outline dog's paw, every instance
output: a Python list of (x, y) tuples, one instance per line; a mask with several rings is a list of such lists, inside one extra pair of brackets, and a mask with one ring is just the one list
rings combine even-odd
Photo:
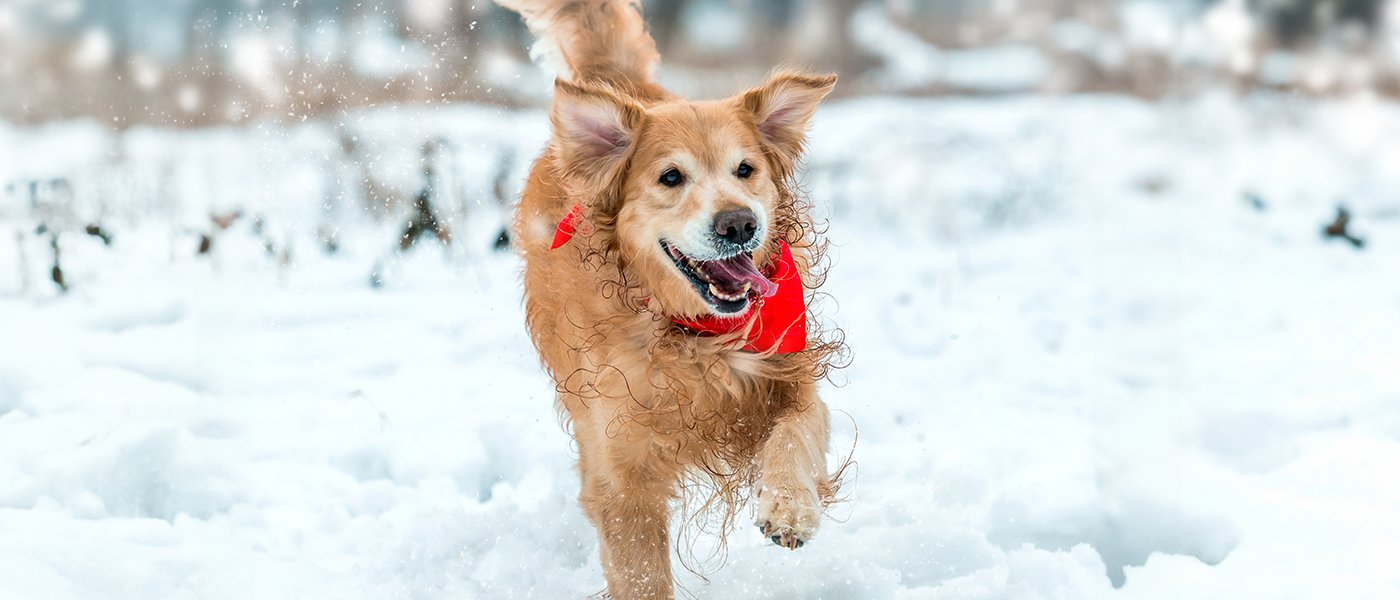
[(804, 502), (797, 501), (789, 494), (767, 490), (760, 495), (758, 513), (755, 525), (776, 545), (791, 549), (800, 548), (815, 535), (821, 515), (815, 496)]

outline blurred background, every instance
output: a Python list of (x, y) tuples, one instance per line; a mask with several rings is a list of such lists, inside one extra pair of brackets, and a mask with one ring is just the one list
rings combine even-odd
[[(290, 261), (290, 238), (313, 236), (327, 249), (343, 223), (365, 221), (416, 238), (425, 231), (449, 243), (452, 227), (494, 229), (489, 241), (505, 249), (504, 220), (539, 138), (479, 139), (490, 127), (473, 110), (515, 115), (547, 106), (553, 77), (529, 61), (530, 37), (518, 16), (485, 0), (5, 0), (0, 5), (0, 124), (11, 137), (0, 158), (0, 216), (33, 218), (47, 233), (34, 236), (26, 260), (60, 252), (61, 231), (110, 230), (117, 215), (131, 222), (158, 213), (207, 252), (214, 234), (246, 215), (272, 254)], [(1220, 93), (1239, 98), (1387, 99), (1400, 90), (1400, 1), (1384, 0), (773, 0), (647, 0), (641, 4), (664, 59), (659, 77), (672, 90), (693, 98), (720, 98), (759, 81), (774, 64), (797, 64), (842, 75), (832, 101), (857, 97), (952, 98), (1067, 97), (1079, 94), (1115, 94), (1168, 104)], [(814, 157), (814, 184), (841, 183), (847, 171)], [(1015, 192), (1018, 207), (997, 220), (1046, 203), (1047, 196)], [(454, 224), (485, 199), (487, 221)], [(0, 279), (2, 290), (54, 275), (23, 276)]]
[[(1121, 92), (1151, 98), (1195, 92), (1213, 86), (1274, 89), (1316, 95), (1369, 91), (1389, 95), (1399, 92), (1400, 10), (1392, 0), (646, 0), (642, 4), (664, 58), (664, 79), (684, 94), (724, 95), (782, 61), (842, 73), (838, 95)], [(466, 101), (506, 106), (539, 106), (549, 91), (527, 60), (528, 35), (516, 15), (484, 0), (8, 0), (0, 5), (0, 118), (21, 124), (84, 116), (123, 128), (139, 124), (195, 126), (326, 117), (351, 108), (396, 103), (428, 104)]]

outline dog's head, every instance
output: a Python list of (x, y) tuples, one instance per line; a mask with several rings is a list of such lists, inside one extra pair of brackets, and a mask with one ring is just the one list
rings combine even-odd
[(725, 100), (698, 102), (676, 99), (645, 107), (616, 90), (557, 82), (551, 117), (556, 147), (554, 155), (568, 186), (587, 202), (597, 228), (598, 242), (616, 253), (624, 270), (652, 293), (652, 298), (668, 315), (744, 315), (758, 296), (771, 295), (777, 288), (761, 271), (775, 248), (777, 211), (783, 209), (782, 197), (803, 151), (805, 133), (819, 101), (834, 87), (835, 76), (815, 77), (780, 72), (758, 87)]

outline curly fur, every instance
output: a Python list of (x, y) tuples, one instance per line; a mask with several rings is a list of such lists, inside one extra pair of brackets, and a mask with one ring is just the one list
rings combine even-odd
[[(527, 324), (545, 367), (555, 379), (558, 403), (578, 445), (583, 508), (600, 533), (600, 551), (611, 596), (619, 600), (674, 597), (670, 566), (671, 505), (681, 506), (682, 539), (691, 531), (729, 532), (740, 509), (754, 501), (764, 535), (795, 549), (814, 535), (821, 512), (834, 500), (845, 465), (829, 476), (825, 463), (830, 419), (815, 386), (848, 357), (842, 334), (808, 313), (808, 349), (791, 354), (756, 354), (740, 350), (745, 332), (705, 338), (675, 324), (670, 317), (703, 315), (710, 310), (657, 244), (696, 219), (712, 219), (717, 210), (743, 206), (767, 216), (767, 234), (753, 258), (761, 266), (775, 259), (778, 239), (789, 243), (805, 288), (814, 294), (826, 279), (826, 244), (795, 184), (808, 123), (836, 79), (778, 70), (763, 84), (725, 100), (696, 103), (673, 96), (650, 79), (656, 51), (635, 4), (612, 0), (502, 0), (502, 4), (521, 11), (534, 32), (557, 45), (569, 79), (557, 81), (551, 115), (553, 140), (534, 166), (515, 220), (515, 238), (523, 258)], [(549, 250), (555, 227), (576, 203), (586, 208), (578, 232), (567, 246)], [(688, 184), (677, 191), (658, 185), (658, 171), (685, 167)], [(756, 175), (740, 179), (731, 173), (738, 159), (753, 165)], [(694, 557), (682, 556), (684, 566), (695, 570)]]

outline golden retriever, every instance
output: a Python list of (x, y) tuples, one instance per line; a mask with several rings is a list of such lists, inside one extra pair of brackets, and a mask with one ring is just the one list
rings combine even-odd
[(661, 88), (651, 76), (659, 57), (635, 0), (497, 0), (522, 16), (560, 72), (551, 109), (552, 140), (532, 169), (513, 227), (523, 262), (528, 327), (544, 365), (557, 382), (558, 397), (578, 444), (582, 507), (599, 532), (601, 558), (610, 596), (617, 600), (674, 598), (670, 553), (671, 505), (698, 481), (713, 493), (705, 504), (722, 510), (722, 535), (751, 490), (757, 494), (756, 523), (774, 543), (795, 550), (813, 537), (835, 487), (826, 465), (830, 418), (815, 386), (844, 347), (822, 331), (804, 302), (821, 282), (822, 242), (794, 185), (808, 125), (836, 78), (781, 70), (757, 87), (719, 101), (688, 101)]

